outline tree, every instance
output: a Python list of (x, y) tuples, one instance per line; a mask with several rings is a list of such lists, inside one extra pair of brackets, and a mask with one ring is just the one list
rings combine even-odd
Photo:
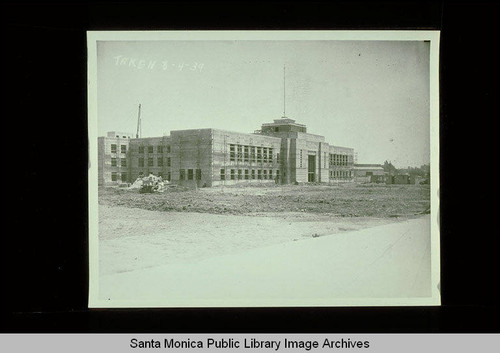
[(384, 171), (390, 175), (396, 175), (397, 173), (397, 169), (393, 166), (391, 162), (386, 160), (384, 163), (383, 167)]

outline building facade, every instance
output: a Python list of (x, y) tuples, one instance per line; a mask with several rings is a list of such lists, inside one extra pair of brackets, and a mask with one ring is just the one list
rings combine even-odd
[(354, 173), (355, 181), (358, 182), (381, 183), (387, 183), (388, 177), (384, 170), (383, 166), (379, 164), (354, 164)]
[(99, 185), (114, 185), (124, 182), (132, 182), (140, 176), (145, 176), (152, 173), (178, 185), (195, 187), (205, 187), (249, 183), (278, 183), (282, 184), (315, 182), (324, 183), (333, 181), (349, 182), (354, 180), (354, 149), (330, 145), (323, 136), (308, 133), (305, 125), (295, 123), (294, 119), (282, 118), (262, 125), (261, 129), (251, 133), (241, 133), (216, 129), (196, 129), (171, 131), (169, 136), (145, 138), (132, 138), (130, 134), (110, 132), (107, 137), (99, 137), (99, 161), (98, 165)]

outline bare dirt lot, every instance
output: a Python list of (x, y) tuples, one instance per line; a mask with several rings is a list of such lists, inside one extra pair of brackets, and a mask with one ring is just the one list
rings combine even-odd
[(197, 260), (282, 243), (358, 230), (418, 217), (429, 212), (429, 186), (401, 186), (357, 185), (351, 184), (336, 186), (314, 185), (299, 186), (295, 185), (287, 186), (205, 188), (196, 190), (173, 188), (164, 193), (152, 194), (140, 194), (137, 189), (101, 188), (99, 192), (99, 229), (101, 274), (118, 273), (170, 263)]
[[(99, 188), (99, 250), (100, 298), (121, 300), (130, 297), (139, 300), (150, 297), (163, 298), (163, 290), (178, 288), (180, 297), (185, 297), (192, 288), (177, 286), (152, 290), (157, 287), (144, 282), (144, 294), (136, 293), (139, 287), (134, 285), (148, 278), (156, 283), (172, 272), (178, 277), (184, 268), (193, 268), (188, 277), (194, 279), (200, 271), (214, 261), (222, 261), (225, 265), (219, 267), (235, 266), (239, 281), (249, 281), (254, 275), (249, 269), (255, 267), (244, 262), (225, 262), (228, 256), (235, 259), (252, 259), (256, 251), (274, 259), (286, 258), (286, 262), (305, 269), (310, 262), (324, 263), (324, 275), (336, 279), (323, 285), (333, 298), (342, 294), (354, 273), (370, 273), (378, 282), (363, 286), (364, 280), (357, 283), (350, 296), (373, 292), (378, 287), (381, 296), (410, 295), (420, 296), (430, 291), (430, 260), (428, 215), (430, 208), (430, 191), (428, 186), (402, 185), (368, 185), (346, 184), (342, 185), (308, 185), (220, 187), (192, 190), (176, 187), (167, 189), (164, 193), (140, 194), (137, 189)], [(346, 268), (350, 259), (387, 258), (388, 265), (372, 273), (359, 264), (357, 260)], [(290, 256), (287, 249), (294, 244), (301, 250), (315, 244), (314, 250)], [(266, 289), (255, 283), (255, 288), (245, 289), (249, 293)], [(266, 273), (279, 265), (275, 263), (262, 271)], [(407, 239), (408, 246), (401, 248), (401, 238)], [(330, 264), (332, 255), (338, 260), (335, 264)], [(315, 240), (329, 239), (323, 245)], [(402, 271), (402, 264), (406, 264), (408, 271)], [(406, 293), (400, 288), (414, 288)], [(344, 283), (333, 289), (333, 283)], [(278, 290), (273, 295), (286, 295)], [(321, 252), (323, 246), (327, 246), (326, 253)], [(390, 269), (397, 269), (393, 277)], [(388, 281), (389, 276), (398, 280)], [(394, 258), (402, 262), (394, 264)], [(338, 278), (347, 278), (345, 283)], [(417, 288), (413, 283), (422, 283)], [(280, 278), (287, 274), (280, 272)]]
[(430, 189), (428, 185), (404, 185), (350, 184), (335, 185), (244, 186), (204, 188), (196, 190), (189, 190), (181, 188), (169, 188), (165, 193), (147, 194), (141, 194), (136, 190), (131, 190), (116, 188), (99, 188), (99, 205), (118, 206), (156, 211), (177, 212), (197, 212), (201, 213), (241, 215), (248, 214), (263, 214), (289, 212), (298, 212), (318, 214), (326, 214), (343, 217), (375, 217), (379, 218), (394, 217), (405, 217), (429, 213), (430, 207)]

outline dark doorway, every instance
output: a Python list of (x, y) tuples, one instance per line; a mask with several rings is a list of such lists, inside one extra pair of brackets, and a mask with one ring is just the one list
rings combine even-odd
[(316, 156), (312, 155), (309, 155), (308, 158), (308, 182), (314, 182), (315, 180), (316, 159)]

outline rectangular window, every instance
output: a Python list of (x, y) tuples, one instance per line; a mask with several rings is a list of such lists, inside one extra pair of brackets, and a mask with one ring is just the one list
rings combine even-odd
[(244, 146), (244, 161), (248, 162), (249, 160), (249, 146)]
[(202, 176), (202, 172), (201, 169), (196, 169), (196, 180), (201, 180)]
[(122, 182), (126, 182), (127, 180), (127, 173), (122, 173), (121, 176), (121, 180)]
[(138, 151), (138, 153), (144, 153), (144, 146), (139, 146)]
[(126, 145), (121, 145), (121, 153), (126, 153), (127, 147)]
[(302, 162), (303, 160), (303, 151), (301, 148), (300, 153), (299, 161), (300, 159), (299, 163), (299, 167), (302, 168), (303, 164)]
[(233, 169), (231, 169), (230, 176), (231, 180), (235, 180), (235, 170)]
[(276, 170), (276, 178), (279, 182), (280, 178), (280, 170)]
[(116, 153), (117, 151), (117, 145), (115, 144), (111, 144), (111, 153)]
[(167, 172), (167, 180), (170, 181), (171, 179), (171, 172)]
[(157, 166), (162, 167), (163, 165), (163, 157), (157, 157)]
[(264, 163), (267, 163), (268, 159), (267, 150), (268, 149), (264, 147), (263, 150), (263, 159)]
[(251, 179), (254, 180), (255, 180), (256, 176), (255, 175), (255, 171), (253, 168), (251, 171)]
[(262, 170), (258, 170), (257, 173), (258, 171), (258, 179), (261, 180), (262, 178)]
[(152, 154), (153, 152), (153, 146), (148, 146), (148, 153)]
[(163, 153), (163, 146), (159, 145), (161, 146), (157, 146), (157, 153)]
[(194, 176), (193, 172), (193, 169), (188, 169), (188, 180), (193, 180), (193, 174)]
[(117, 159), (114, 157), (112, 157), (111, 160), (111, 166), (117, 166)]
[(148, 166), (154, 166), (154, 162), (153, 157), (149, 157), (148, 160)]
[(170, 167), (171, 165), (171, 158), (169, 157), (167, 157), (167, 167)]
[(240, 162), (242, 161), (243, 156), (242, 147), (241, 145), (237, 145), (237, 161)]
[(238, 180), (241, 180), (242, 178), (242, 171), (240, 168), (238, 171)]
[(266, 180), (267, 180), (267, 170), (263, 170), (263, 179)]
[(138, 161), (138, 166), (140, 167), (144, 167), (144, 158), (139, 158)]
[(167, 153), (170, 153), (171, 151), (171, 146), (169, 145), (166, 146), (167, 150)]
[(111, 175), (111, 181), (117, 181), (117, 172), (112, 172)]
[(278, 153), (276, 155), (278, 165), (280, 162), (280, 153)]
[(255, 162), (256, 158), (255, 148), (254, 146), (250, 146), (250, 158), (252, 162)]
[(121, 161), (121, 167), (127, 167), (127, 160), (122, 158)]
[(272, 181), (273, 177), (273, 170), (269, 170), (269, 179), (271, 179)]
[(245, 180), (248, 180), (249, 178), (249, 170), (247, 169), (245, 169)]
[(234, 144), (230, 144), (230, 161), (235, 161), (235, 146)]
[(180, 169), (180, 173), (179, 180), (185, 180), (185, 169)]
[(257, 147), (257, 162), (260, 163), (262, 162), (262, 151), (261, 147)]
[(220, 169), (220, 180), (224, 180), (226, 179), (225, 176), (225, 169)]

